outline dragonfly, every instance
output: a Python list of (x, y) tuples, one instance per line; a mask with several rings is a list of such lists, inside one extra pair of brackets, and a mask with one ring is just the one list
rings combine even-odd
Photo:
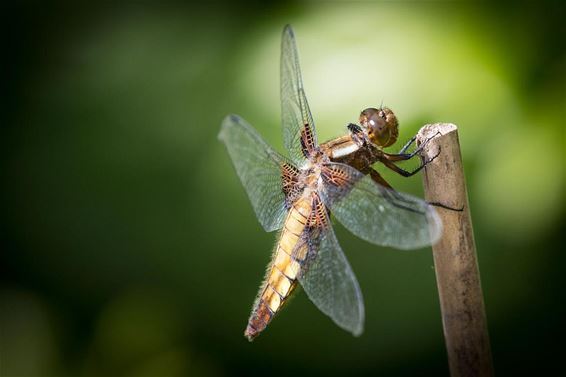
[(394, 190), (372, 166), (378, 162), (404, 176), (412, 176), (435, 157), (421, 162), (413, 172), (402, 169), (396, 163), (415, 157), (427, 141), (408, 154), (413, 138), (396, 154), (385, 153), (382, 149), (395, 143), (398, 136), (398, 122), (394, 113), (386, 107), (364, 109), (361, 113), (358, 124), (349, 123), (347, 134), (322, 144), (318, 144), (315, 126), (302, 81), (294, 33), (289, 24), (283, 29), (281, 49), (281, 101), (283, 140), (289, 156), (285, 157), (276, 151), (243, 119), (236, 115), (228, 115), (222, 122), (219, 138), (225, 145), (258, 219), (266, 232), (278, 231), (275, 244), (265, 277), (253, 306), (244, 334), (251, 341), (261, 333), (281, 309), (299, 284), (313, 303), (340, 327), (358, 337), (363, 332), (365, 312), (363, 298), (359, 284), (332, 228), (331, 215), (353, 234), (374, 244), (402, 249), (420, 248), (432, 244), (441, 236), (442, 224), (434, 208), (423, 200)]

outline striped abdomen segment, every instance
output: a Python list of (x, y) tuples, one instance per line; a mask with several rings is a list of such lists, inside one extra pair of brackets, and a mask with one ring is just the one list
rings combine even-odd
[(260, 289), (258, 297), (255, 303), (244, 335), (251, 341), (265, 328), (273, 317), (281, 308), (297, 284), (297, 279), (301, 269), (301, 264), (306, 259), (307, 249), (305, 244), (297, 246), (311, 214), (312, 208), (311, 199), (301, 198), (290, 209), (275, 248), (273, 258), (268, 268), (265, 281)]

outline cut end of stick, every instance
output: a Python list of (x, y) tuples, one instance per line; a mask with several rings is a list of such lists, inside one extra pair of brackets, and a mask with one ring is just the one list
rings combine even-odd
[(438, 133), (445, 135), (449, 133), (457, 130), (457, 126), (451, 123), (436, 123), (432, 124), (428, 124), (422, 127), (419, 131), (417, 135), (417, 139), (423, 140), (431, 137)]
[[(435, 143), (434, 139), (435, 137), (447, 135), (458, 130), (457, 126), (451, 123), (436, 123), (432, 124), (428, 124), (424, 126), (418, 131), (417, 136), (417, 145), (421, 144), (428, 140), (430, 145)], [(425, 148), (424, 152), (423, 157), (429, 158), (433, 157), (434, 153), (433, 148)]]

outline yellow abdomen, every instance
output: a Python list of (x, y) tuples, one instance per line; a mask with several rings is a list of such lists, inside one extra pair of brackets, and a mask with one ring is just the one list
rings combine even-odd
[(306, 244), (299, 244), (301, 237), (306, 226), (312, 210), (311, 201), (305, 198), (300, 198), (290, 209), (274, 250), (273, 258), (268, 268), (265, 280), (260, 290), (254, 306), (244, 335), (251, 341), (264, 329), (273, 317), (281, 308), (297, 284), (297, 278), (301, 269), (301, 264), (306, 257), (307, 249)]

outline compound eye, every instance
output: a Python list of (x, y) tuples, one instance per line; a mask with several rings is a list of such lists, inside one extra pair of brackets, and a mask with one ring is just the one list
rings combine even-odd
[(374, 129), (381, 126), (384, 122), (382, 117), (377, 109), (373, 108), (367, 108), (361, 112), (360, 117), (360, 124), (365, 128), (369, 129)]
[(378, 109), (374, 108), (367, 108), (360, 113), (360, 124), (364, 127), (371, 142), (376, 145), (384, 147), (388, 146), (394, 143), (397, 139), (398, 127), (397, 119), (391, 110), (387, 108)]

